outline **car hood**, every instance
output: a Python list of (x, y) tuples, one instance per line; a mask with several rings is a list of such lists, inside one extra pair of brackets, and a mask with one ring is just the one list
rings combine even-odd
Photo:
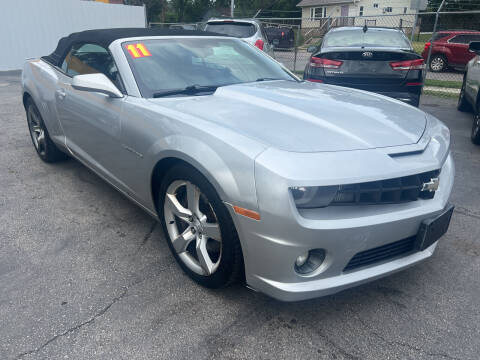
[(255, 140), (267, 146), (286, 151), (299, 152), (314, 152), (356, 150), (406, 145), (418, 142), (424, 131), (426, 124), (425, 113), (399, 101), (375, 94), (353, 89), (308, 82), (280, 81), (263, 82), (233, 85), (221, 87), (212, 95), (151, 99), (150, 101), (158, 105), (160, 110), (164, 107), (181, 113), (215, 123)]

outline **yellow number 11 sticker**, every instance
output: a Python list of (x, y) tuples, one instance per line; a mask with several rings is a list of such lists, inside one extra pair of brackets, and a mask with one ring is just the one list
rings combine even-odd
[(133, 58), (138, 58), (152, 56), (144, 44), (140, 43), (136, 43), (138, 44), (131, 44), (126, 47), (128, 51)]

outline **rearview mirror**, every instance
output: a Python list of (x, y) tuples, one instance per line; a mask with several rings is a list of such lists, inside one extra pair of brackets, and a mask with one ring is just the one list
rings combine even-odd
[(469, 51), (478, 54), (480, 54), (480, 42), (476, 41), (478, 42), (470, 42), (469, 47)]
[(111, 81), (104, 74), (100, 73), (96, 73), (94, 74), (90, 74), (78, 75), (73, 77), (72, 87), (78, 90), (90, 92), (99, 92), (107, 95), (113, 98), (120, 98), (124, 96)]
[(317, 46), (310, 46), (307, 48), (307, 52), (309, 53), (313, 53), (317, 51)]

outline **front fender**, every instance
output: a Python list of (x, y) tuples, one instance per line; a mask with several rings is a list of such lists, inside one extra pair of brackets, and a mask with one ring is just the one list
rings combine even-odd
[(250, 209), (258, 209), (255, 187), (254, 168), (254, 158), (215, 138), (207, 136), (208, 142), (195, 137), (179, 134), (173, 134), (155, 142), (149, 149), (147, 155), (149, 166), (153, 170), (158, 162), (168, 158), (176, 158), (185, 161), (201, 172), (214, 187), (222, 200), (226, 202)]

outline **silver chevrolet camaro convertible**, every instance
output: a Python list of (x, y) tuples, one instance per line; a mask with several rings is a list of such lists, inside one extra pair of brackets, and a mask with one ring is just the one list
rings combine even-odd
[(52, 55), (26, 61), (22, 74), (23, 96), (31, 138), (39, 157), (46, 162), (60, 161), (70, 156), (80, 161), (161, 222), (168, 243), (181, 268), (195, 281), (207, 287), (216, 288), (242, 280), (250, 287), (282, 300), (299, 300), (325, 295), (387, 275), (427, 259), (434, 252), (438, 239), (447, 231), (453, 209), (448, 200), (453, 186), (454, 166), (450, 153), (450, 137), (448, 128), (434, 117), (399, 101), (364, 91), (302, 81), (266, 54), (241, 40), (207, 32), (141, 29), (111, 29), (80, 32), (61, 39)]

